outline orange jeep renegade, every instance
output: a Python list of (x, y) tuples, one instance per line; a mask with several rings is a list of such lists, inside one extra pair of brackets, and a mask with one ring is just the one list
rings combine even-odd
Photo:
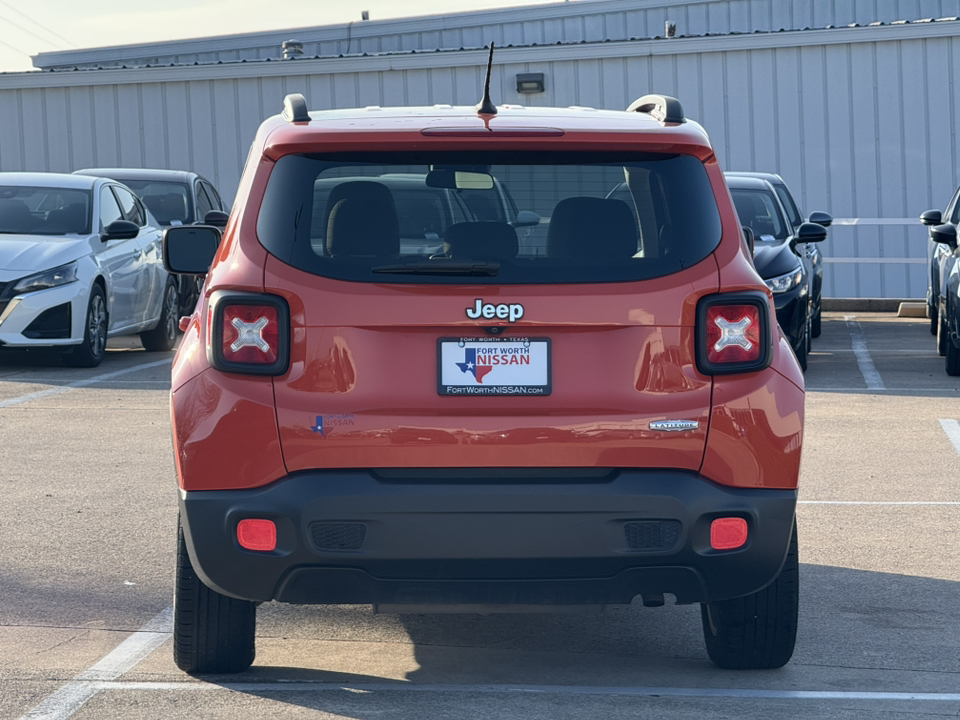
[(795, 514), (804, 412), (803, 380), (795, 357), (776, 324), (771, 294), (752, 265), (734, 208), (708, 137), (673, 98), (648, 94), (623, 112), (507, 106), (380, 108), (308, 112), (302, 95), (290, 95), (281, 114), (264, 121), (253, 143), (227, 228), (185, 226), (166, 230), (164, 258), (170, 271), (207, 276), (174, 364), (171, 397), (180, 517), (175, 607), (175, 660), (188, 673), (241, 672), (255, 659), (255, 608), (262, 602), (372, 604), (392, 612), (420, 612), (443, 605), (466, 612), (618, 604), (700, 603), (707, 654), (722, 668), (770, 668), (785, 665), (793, 651), (799, 602)]

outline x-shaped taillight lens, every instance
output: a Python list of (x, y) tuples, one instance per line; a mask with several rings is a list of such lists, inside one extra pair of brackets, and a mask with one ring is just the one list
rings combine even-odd
[(752, 305), (714, 305), (708, 308), (706, 313), (707, 361), (718, 364), (751, 362), (759, 359), (762, 353), (760, 315), (758, 308)]

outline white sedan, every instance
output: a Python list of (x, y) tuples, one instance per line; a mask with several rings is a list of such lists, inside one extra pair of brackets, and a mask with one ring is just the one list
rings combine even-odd
[(128, 188), (110, 179), (53, 173), (0, 173), (0, 347), (61, 347), (66, 365), (91, 368), (102, 362), (108, 337), (138, 333), (146, 350), (170, 351), (176, 341), (178, 299), (176, 282), (162, 267), (160, 228), (140, 201)]

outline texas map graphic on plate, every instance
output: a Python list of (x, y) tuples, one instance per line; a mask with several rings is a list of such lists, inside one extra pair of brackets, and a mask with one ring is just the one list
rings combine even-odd
[(484, 376), (494, 368), (488, 365), (478, 366), (476, 360), (476, 348), (465, 348), (465, 362), (455, 364), (465, 373), (472, 373), (477, 381), (481, 383)]

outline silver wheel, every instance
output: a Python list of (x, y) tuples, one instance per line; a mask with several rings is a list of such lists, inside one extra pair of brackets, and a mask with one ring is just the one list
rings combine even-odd
[(107, 338), (107, 315), (104, 291), (100, 285), (94, 284), (92, 288), (87, 310), (82, 342), (73, 346), (71, 350), (63, 355), (63, 360), (66, 365), (73, 367), (95, 367), (99, 365), (104, 357)]
[(178, 329), (178, 310), (179, 300), (177, 290), (174, 285), (168, 284), (166, 290), (164, 300), (164, 331), (167, 339), (171, 345), (175, 342)]
[(98, 357), (104, 353), (106, 344), (107, 327), (107, 318), (104, 301), (102, 295), (95, 293), (91, 299), (88, 315), (88, 340), (90, 352), (94, 357)]
[(151, 352), (171, 350), (175, 345), (178, 333), (179, 315), (179, 292), (175, 278), (168, 278), (162, 297), (160, 316), (155, 326), (147, 331), (140, 333), (141, 342), (146, 350)]

